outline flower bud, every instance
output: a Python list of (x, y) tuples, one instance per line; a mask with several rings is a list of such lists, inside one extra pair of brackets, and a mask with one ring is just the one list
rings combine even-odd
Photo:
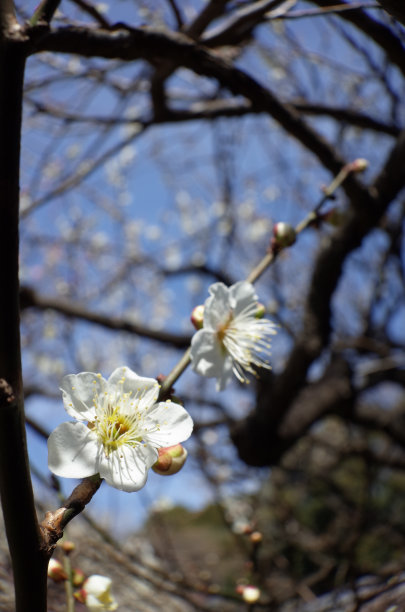
[(181, 470), (186, 460), (188, 454), (186, 449), (180, 444), (178, 444), (164, 448), (160, 448), (158, 451), (159, 456), (157, 462), (152, 467), (153, 471), (161, 475), (171, 475), (175, 474)]
[(257, 305), (257, 310), (255, 314), (255, 318), (258, 319), (262, 319), (264, 316), (266, 312), (266, 308), (265, 307), (262, 303), (258, 302)]
[(202, 328), (203, 327), (204, 309), (204, 305), (198, 305), (192, 311), (190, 319), (194, 327), (198, 330)]
[(72, 573), (72, 583), (75, 588), (79, 587), (84, 583), (85, 579), (85, 575), (83, 571), (77, 568), (73, 568)]
[(242, 597), (245, 602), (251, 604), (256, 603), (259, 599), (261, 594), (260, 589), (252, 585), (246, 585), (243, 590)]
[(73, 551), (75, 550), (75, 543), (69, 540), (65, 540), (60, 543), (60, 547), (61, 547), (65, 554), (69, 554)]
[(262, 542), (263, 538), (263, 537), (262, 533), (258, 531), (255, 531), (250, 534), (250, 541), (255, 545), (256, 545)]
[(362, 172), (368, 168), (369, 164), (368, 160), (362, 158), (358, 158), (355, 160), (350, 164), (352, 173), (353, 172)]
[(294, 228), (289, 224), (284, 222), (280, 222), (274, 225), (273, 234), (275, 239), (275, 243), (278, 248), (282, 248), (290, 246), (295, 243), (296, 237), (296, 233)]
[(67, 580), (68, 576), (62, 565), (58, 560), (51, 558), (48, 564), (48, 569), (47, 573), (49, 578), (56, 582), (60, 582), (66, 580)]

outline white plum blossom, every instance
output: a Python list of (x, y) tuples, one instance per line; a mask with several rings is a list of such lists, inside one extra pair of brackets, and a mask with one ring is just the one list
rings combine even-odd
[(112, 582), (110, 578), (100, 575), (91, 575), (85, 582), (81, 591), (80, 592), (80, 598), (89, 610), (94, 611), (94, 612), (103, 610), (112, 611), (117, 609), (118, 605), (111, 593), (111, 584)]
[(156, 403), (160, 387), (155, 379), (140, 377), (127, 367), (120, 367), (113, 372), (107, 382), (100, 374), (88, 372), (65, 376), (61, 386), (65, 411), (77, 421), (62, 423), (51, 434), (48, 441), (48, 468), (58, 476), (69, 478), (82, 478), (97, 474), (113, 487), (128, 492), (139, 490), (145, 485), (149, 468), (158, 460), (158, 448), (171, 446), (187, 439), (191, 434), (194, 422), (183, 407), (171, 400)]
[(267, 357), (270, 353), (270, 336), (276, 334), (276, 325), (269, 320), (258, 318), (259, 306), (254, 288), (251, 284), (245, 281), (240, 281), (228, 288), (222, 283), (214, 283), (209, 289), (210, 296), (204, 304), (203, 328), (196, 332), (192, 339), (191, 346), (192, 369), (202, 376), (217, 378), (217, 390), (223, 390), (233, 374), (242, 382), (248, 382), (246, 373), (255, 374), (255, 367), (271, 369)]

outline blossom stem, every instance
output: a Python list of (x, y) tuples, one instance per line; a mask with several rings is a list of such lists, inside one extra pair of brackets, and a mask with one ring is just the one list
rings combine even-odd
[(186, 369), (191, 362), (190, 355), (190, 346), (186, 351), (183, 356), (180, 360), (164, 380), (161, 386), (158, 398), (158, 401), (161, 401), (167, 398), (173, 385), (181, 375)]
[(66, 605), (66, 612), (75, 612), (75, 603), (73, 595), (72, 576), (72, 569), (70, 559), (68, 554), (64, 555), (63, 563), (64, 569), (67, 575), (67, 579), (65, 581)]
[[(317, 220), (320, 211), (327, 200), (331, 198), (337, 189), (341, 186), (351, 173), (357, 172), (359, 171), (356, 165), (356, 161), (361, 161), (356, 159), (354, 162), (346, 164), (334, 178), (328, 186), (324, 189), (323, 196), (315, 207), (295, 228), (295, 233), (298, 234), (300, 233)], [(270, 250), (250, 273), (246, 279), (249, 283), (254, 284), (266, 270), (275, 260), (279, 251)]]
[(94, 475), (83, 479), (81, 482), (73, 491), (62, 507), (55, 511), (51, 512), (47, 512), (45, 517), (40, 526), (44, 544), (44, 548), (48, 551), (50, 557), (57, 541), (63, 536), (63, 531), (67, 524), (76, 516), (83, 511), (85, 507), (90, 501), (100, 486), (102, 481), (99, 474)]
[(266, 254), (255, 268), (251, 271), (246, 279), (248, 283), (254, 284), (258, 279), (273, 262), (275, 259), (276, 254), (272, 250)]

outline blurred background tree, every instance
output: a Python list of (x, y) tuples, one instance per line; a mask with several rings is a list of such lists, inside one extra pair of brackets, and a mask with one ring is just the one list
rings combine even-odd
[[(327, 2), (326, 0), (116, 0), (104, 5), (83, 0), (62, 1), (48, 26), (45, 1), (35, 14), (30, 2), (15, 7), (28, 38), (21, 168), (20, 258), (22, 349), (29, 445), (39, 508), (56, 507), (55, 488), (68, 495), (70, 483), (57, 484), (46, 469), (46, 434), (65, 418), (57, 387), (65, 373), (100, 370), (105, 375), (124, 363), (145, 377), (169, 373), (186, 348), (193, 332), (189, 317), (193, 307), (205, 301), (210, 283), (243, 280), (271, 246), (274, 228), (280, 221), (296, 226), (306, 219), (305, 231), (300, 232), (294, 245), (278, 253), (273, 266), (255, 284), (269, 316), (280, 325), (273, 344), (272, 374), (259, 372), (258, 380), (245, 387), (236, 383), (219, 395), (213, 382), (188, 371), (175, 386), (195, 422), (195, 436), (186, 445), (190, 453), (187, 469), (167, 481), (153, 475), (145, 489), (134, 495), (103, 489), (88, 510), (94, 527), (115, 539), (117, 599), (120, 600), (120, 584), (141, 564), (148, 575), (129, 588), (121, 609), (338, 610), (336, 601), (321, 596), (332, 592), (345, 601), (339, 609), (373, 610), (366, 607), (378, 592), (384, 598), (379, 609), (399, 601), (395, 588), (403, 580), (405, 524), (404, 10), (388, 2)], [(329, 198), (324, 189), (348, 162), (365, 157), (369, 167), (362, 174), (352, 173)], [(261, 589), (259, 604), (244, 604), (236, 585), (253, 583)], [(144, 550), (135, 554), (137, 538), (154, 546), (147, 560)], [(132, 550), (127, 535), (137, 527), (143, 532), (134, 538)], [(93, 562), (93, 573), (102, 573), (103, 558)], [(136, 590), (137, 605), (131, 604), (131, 588)], [(176, 597), (162, 604), (166, 592)]]

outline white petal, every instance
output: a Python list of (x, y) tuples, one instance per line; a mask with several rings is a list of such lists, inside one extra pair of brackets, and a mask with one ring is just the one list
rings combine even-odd
[(71, 478), (83, 478), (98, 473), (98, 457), (99, 449), (95, 435), (83, 423), (77, 422), (66, 422), (58, 426), (51, 434), (48, 440), (48, 465), (50, 470), (55, 474), (62, 477)]
[(224, 361), (222, 370), (219, 373), (217, 377), (216, 388), (217, 391), (223, 391), (227, 385), (232, 378), (233, 372), (233, 366), (231, 357), (227, 356)]
[(236, 283), (229, 288), (230, 296), (230, 304), (234, 311), (234, 315), (236, 316), (249, 305), (257, 303), (257, 296), (254, 288), (252, 284), (245, 281), (241, 281)]
[(61, 387), (63, 397), (63, 401), (65, 409), (70, 416), (79, 420), (92, 421), (95, 415), (94, 402), (94, 395), (97, 394), (101, 395), (104, 391), (106, 387), (106, 381), (99, 375), (89, 372), (85, 372), (78, 374), (65, 376), (62, 382)]
[(169, 446), (182, 442), (189, 438), (193, 429), (193, 422), (187, 411), (180, 405), (174, 402), (162, 402), (156, 405), (148, 412), (146, 420), (146, 428), (149, 423), (151, 428), (155, 429), (156, 423), (160, 426), (158, 431), (154, 431), (145, 437), (147, 441), (162, 447)]
[(135, 447), (123, 446), (116, 451), (112, 453), (107, 457), (100, 457), (100, 476), (106, 480), (106, 482), (115, 488), (128, 492), (136, 491), (142, 488), (145, 484), (147, 479), (148, 469), (156, 462), (158, 455), (156, 450), (146, 445), (140, 445)]
[(221, 374), (223, 363), (226, 355), (223, 350), (214, 333), (208, 330), (202, 329), (197, 332), (192, 338), (191, 343), (191, 351), (192, 369), (200, 375), (208, 377), (215, 377)]
[(209, 289), (211, 296), (206, 300), (204, 308), (204, 320), (203, 324), (205, 329), (216, 331), (218, 327), (226, 322), (231, 311), (229, 301), (229, 290), (224, 283), (216, 283), (211, 285)]
[(159, 391), (159, 383), (153, 378), (140, 377), (128, 367), (119, 367), (111, 375), (108, 381), (108, 388), (109, 392), (130, 393), (135, 396), (137, 392), (144, 394), (143, 399), (148, 405), (152, 405), (158, 397)]
[(85, 582), (83, 586), (87, 594), (91, 594), (96, 597), (100, 597), (107, 591), (111, 588), (112, 580), (108, 577), (100, 575), (95, 574), (90, 576)]

